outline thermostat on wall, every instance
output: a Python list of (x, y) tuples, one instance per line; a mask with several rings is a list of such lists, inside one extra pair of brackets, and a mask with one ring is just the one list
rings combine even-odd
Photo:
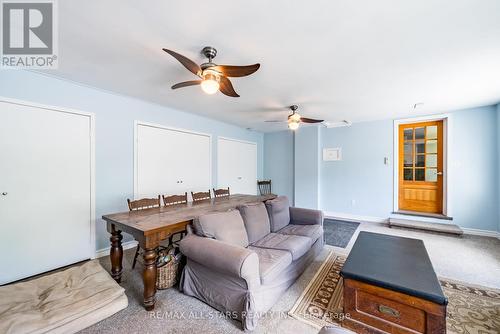
[(323, 151), (323, 161), (338, 161), (342, 160), (342, 149), (340, 148), (324, 148)]

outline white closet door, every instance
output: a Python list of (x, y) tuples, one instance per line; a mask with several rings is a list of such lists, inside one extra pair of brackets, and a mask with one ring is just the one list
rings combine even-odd
[(257, 194), (257, 188), (256, 184), (257, 178), (257, 145), (253, 143), (223, 138), (218, 138), (218, 161), (217, 165), (218, 175), (217, 183), (220, 188), (230, 187), (231, 194)]
[(193, 133), (182, 130), (171, 129), (153, 125), (137, 124), (136, 163), (136, 198), (155, 197), (161, 194), (180, 194), (191, 191), (208, 190), (211, 184), (211, 166), (210, 151), (211, 139), (209, 135)]
[(70, 264), (89, 258), (95, 247), (92, 243), (92, 182), (91, 169), (92, 157), (91, 116), (82, 115), (5, 102), (0, 102), (0, 230), (0, 284), (10, 282)]

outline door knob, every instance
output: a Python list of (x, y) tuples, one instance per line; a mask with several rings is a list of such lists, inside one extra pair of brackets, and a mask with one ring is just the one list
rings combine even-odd
[(443, 175), (443, 172), (436, 172), (436, 175)]
[(2, 192), (2, 196), (6, 196), (9, 194), (6, 192)]

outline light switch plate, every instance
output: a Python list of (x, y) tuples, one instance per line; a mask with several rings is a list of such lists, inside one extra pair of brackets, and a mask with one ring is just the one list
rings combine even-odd
[(342, 149), (340, 148), (324, 148), (323, 151), (323, 161), (338, 161), (342, 160)]

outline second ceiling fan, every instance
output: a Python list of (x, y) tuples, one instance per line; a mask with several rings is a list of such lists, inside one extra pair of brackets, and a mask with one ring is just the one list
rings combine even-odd
[(288, 128), (292, 130), (295, 130), (299, 128), (300, 123), (320, 123), (324, 121), (325, 120), (321, 120), (303, 117), (297, 112), (299, 106), (295, 105), (291, 105), (289, 108), (292, 112), (288, 117), (287, 121), (265, 121), (268, 122), (287, 122), (288, 124)]
[(162, 49), (175, 58), (187, 69), (194, 74), (199, 77), (199, 79), (179, 83), (172, 86), (172, 89), (176, 89), (189, 86), (200, 85), (203, 91), (208, 94), (214, 94), (218, 91), (230, 97), (240, 97), (235, 91), (228, 77), (240, 77), (247, 76), (259, 70), (260, 64), (256, 64), (243, 66), (225, 65), (218, 65), (212, 62), (213, 58), (217, 55), (217, 50), (212, 47), (205, 47), (202, 51), (203, 55), (208, 58), (208, 62), (199, 65), (186, 57), (171, 50), (164, 48)]

